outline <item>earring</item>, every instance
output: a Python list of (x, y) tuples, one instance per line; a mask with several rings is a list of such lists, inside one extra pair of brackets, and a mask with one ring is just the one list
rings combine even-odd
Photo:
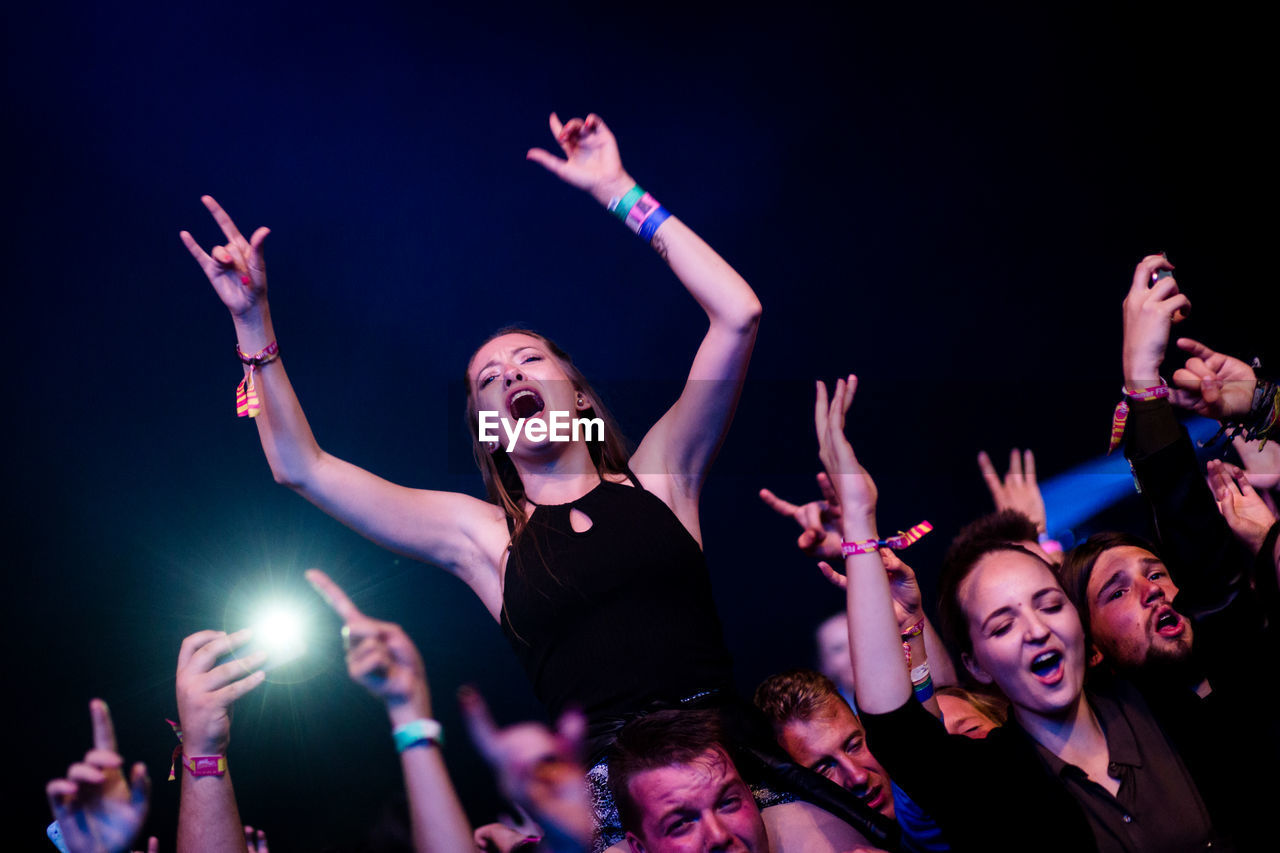
[(485, 443), (488, 450), (491, 454), (496, 452), (500, 446), (497, 441), (490, 441)]
[(581, 409), (585, 408), (585, 400), (582, 394), (578, 392), (576, 402), (577, 408), (581, 410)]

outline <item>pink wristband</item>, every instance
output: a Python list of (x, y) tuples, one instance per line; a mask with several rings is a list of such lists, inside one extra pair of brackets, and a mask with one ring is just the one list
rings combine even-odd
[(221, 776), (225, 774), (227, 767), (226, 757), (220, 755), (212, 756), (203, 756), (189, 757), (184, 754), (180, 757), (182, 764), (194, 777), (211, 776)]
[[(1123, 398), (1117, 405), (1113, 415), (1110, 443), (1108, 454), (1114, 451), (1121, 443), (1126, 425), (1129, 408), (1127, 400)], [(1126, 388), (1122, 388), (1123, 397), (1142, 401), (1169, 397), (1170, 389), (1162, 378), (1159, 385), (1147, 387), (1137, 391), (1130, 391)]]
[(841, 546), (842, 554), (847, 557), (874, 552), (880, 548), (888, 548), (894, 550), (902, 549), (917, 541), (933, 529), (931, 524), (925, 520), (904, 532), (900, 532), (894, 536), (884, 539), (870, 539), (851, 542), (842, 540)]

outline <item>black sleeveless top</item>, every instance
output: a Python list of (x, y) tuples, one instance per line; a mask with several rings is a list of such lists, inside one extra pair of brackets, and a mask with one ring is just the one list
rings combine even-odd
[[(572, 504), (537, 506), (508, 560), (503, 591), (502, 628), (552, 721), (568, 706), (580, 707), (592, 724), (637, 712), (655, 701), (674, 702), (700, 692), (731, 688), (731, 663), (712, 596), (709, 577), (701, 548), (662, 499), (643, 489), (628, 470), (633, 486), (605, 481)], [(575, 507), (592, 521), (589, 530), (574, 532), (569, 517)]]

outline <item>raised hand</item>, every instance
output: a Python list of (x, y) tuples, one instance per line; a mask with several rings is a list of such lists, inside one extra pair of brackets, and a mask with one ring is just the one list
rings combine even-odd
[(527, 722), (501, 729), (496, 726), (482, 697), (473, 689), (464, 687), (457, 693), (466, 724), (476, 747), (495, 770), (503, 793), (516, 804), (529, 811), (535, 820), (549, 832), (558, 832), (580, 843), (589, 844), (593, 827), (592, 812), (581, 759), (586, 728), (585, 717), (578, 711), (567, 711), (560, 719), (554, 732), (539, 723)]
[(845, 417), (856, 392), (857, 377), (851, 374), (846, 378), (838, 380), (829, 400), (825, 383), (818, 381), (815, 405), (815, 424), (819, 445), (819, 454), (842, 509), (842, 520), (869, 518), (874, 528), (874, 516), (878, 495), (874, 482), (858, 461), (849, 442), (844, 433)]
[(260, 829), (254, 830), (253, 826), (245, 825), (244, 830), (245, 842), (248, 853), (269, 853), (266, 836), (264, 831)]
[(592, 112), (585, 119), (573, 118), (562, 124), (556, 113), (551, 113), (549, 122), (551, 131), (565, 156), (565, 160), (541, 148), (531, 148), (526, 155), (527, 159), (538, 163), (570, 185), (587, 191), (602, 204), (607, 204), (611, 198), (623, 196), (635, 183), (622, 167), (616, 139), (602, 120)]
[(760, 498), (771, 508), (781, 515), (792, 518), (803, 528), (796, 545), (807, 555), (829, 560), (841, 558), (841, 539), (840, 528), (841, 510), (838, 498), (827, 474), (823, 472), (817, 475), (817, 482), (824, 499), (800, 505), (793, 504), (780, 498), (768, 489), (762, 489), (759, 493)]
[(230, 635), (220, 631), (201, 631), (185, 638), (180, 648), (176, 680), (177, 705), (183, 736), (183, 753), (189, 757), (224, 755), (229, 744), (232, 709), (235, 702), (265, 681), (265, 672), (259, 668), (266, 662), (268, 652), (260, 650), (244, 657), (217, 664), (217, 660), (243, 646), (251, 637), (251, 630), (245, 629)]
[(1265, 443), (1258, 441), (1246, 441), (1242, 436), (1235, 436), (1232, 441), (1233, 446), (1241, 457), (1242, 465), (1250, 483), (1258, 490), (1272, 490), (1280, 486), (1280, 441), (1270, 440)]
[(1190, 355), (1183, 368), (1176, 369), (1172, 377), (1173, 389), (1171, 399), (1176, 405), (1219, 420), (1235, 419), (1247, 414), (1251, 409), (1256, 380), (1256, 375), (1252, 367), (1240, 360), (1213, 350), (1198, 341), (1188, 338), (1178, 338), (1177, 347)]
[(416, 647), (399, 625), (372, 619), (361, 612), (340, 587), (321, 571), (313, 569), (306, 572), (306, 578), (344, 622), (343, 635), (348, 671), (351, 678), (385, 703), (393, 724), (397, 725), (432, 716), (430, 697), (423, 661)]
[(119, 853), (127, 850), (143, 824), (148, 810), (150, 783), (145, 766), (141, 763), (133, 765), (128, 781), (123, 774), (123, 760), (118, 752), (114, 729), (107, 704), (100, 699), (90, 701), (90, 713), (93, 731), (93, 749), (86, 753), (83, 761), (70, 765), (65, 778), (51, 780), (46, 787), (49, 805), (61, 831), (63, 841), (70, 853)]
[(1122, 362), (1126, 386), (1133, 392), (1157, 384), (1160, 366), (1164, 359), (1171, 328), (1174, 323), (1183, 319), (1190, 308), (1190, 300), (1178, 291), (1176, 280), (1171, 275), (1153, 282), (1153, 277), (1158, 271), (1174, 269), (1163, 255), (1152, 255), (1144, 258), (1135, 268), (1130, 289), (1123, 303), (1124, 335)]
[(213, 216), (228, 241), (225, 245), (216, 246), (207, 254), (188, 231), (181, 231), (179, 236), (186, 247), (199, 264), (222, 301), (234, 317), (240, 317), (251, 311), (266, 298), (267, 281), (262, 249), (263, 242), (270, 232), (267, 227), (259, 227), (247, 241), (229, 216), (211, 196), (205, 195), (200, 199)]
[(1261, 548), (1271, 527), (1277, 520), (1276, 516), (1250, 483), (1249, 479), (1240, 468), (1215, 459), (1210, 461), (1207, 466), (1208, 481), (1221, 512), (1234, 533), (1256, 554)]
[(1030, 449), (1020, 454), (1018, 449), (1012, 449), (1008, 471), (1003, 481), (999, 476), (987, 453), (981, 450), (978, 456), (978, 463), (997, 510), (1013, 509), (1030, 518), (1035, 523), (1038, 533), (1046, 532), (1046, 509), (1036, 478), (1035, 457)]
[[(889, 580), (894, 612), (901, 634), (905, 634), (920, 621), (922, 613), (922, 596), (914, 570), (899, 558), (893, 550), (886, 548), (880, 548), (879, 553), (884, 564)], [(834, 585), (841, 589), (847, 589), (847, 577), (826, 561), (820, 561), (818, 565), (824, 576)]]

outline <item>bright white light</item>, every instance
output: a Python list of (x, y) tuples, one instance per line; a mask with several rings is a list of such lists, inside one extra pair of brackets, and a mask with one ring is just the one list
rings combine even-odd
[(299, 611), (287, 603), (276, 603), (263, 608), (252, 625), (254, 632), (251, 644), (268, 652), (268, 658), (265, 668), (270, 669), (288, 662), (302, 655), (305, 651), (306, 624)]

